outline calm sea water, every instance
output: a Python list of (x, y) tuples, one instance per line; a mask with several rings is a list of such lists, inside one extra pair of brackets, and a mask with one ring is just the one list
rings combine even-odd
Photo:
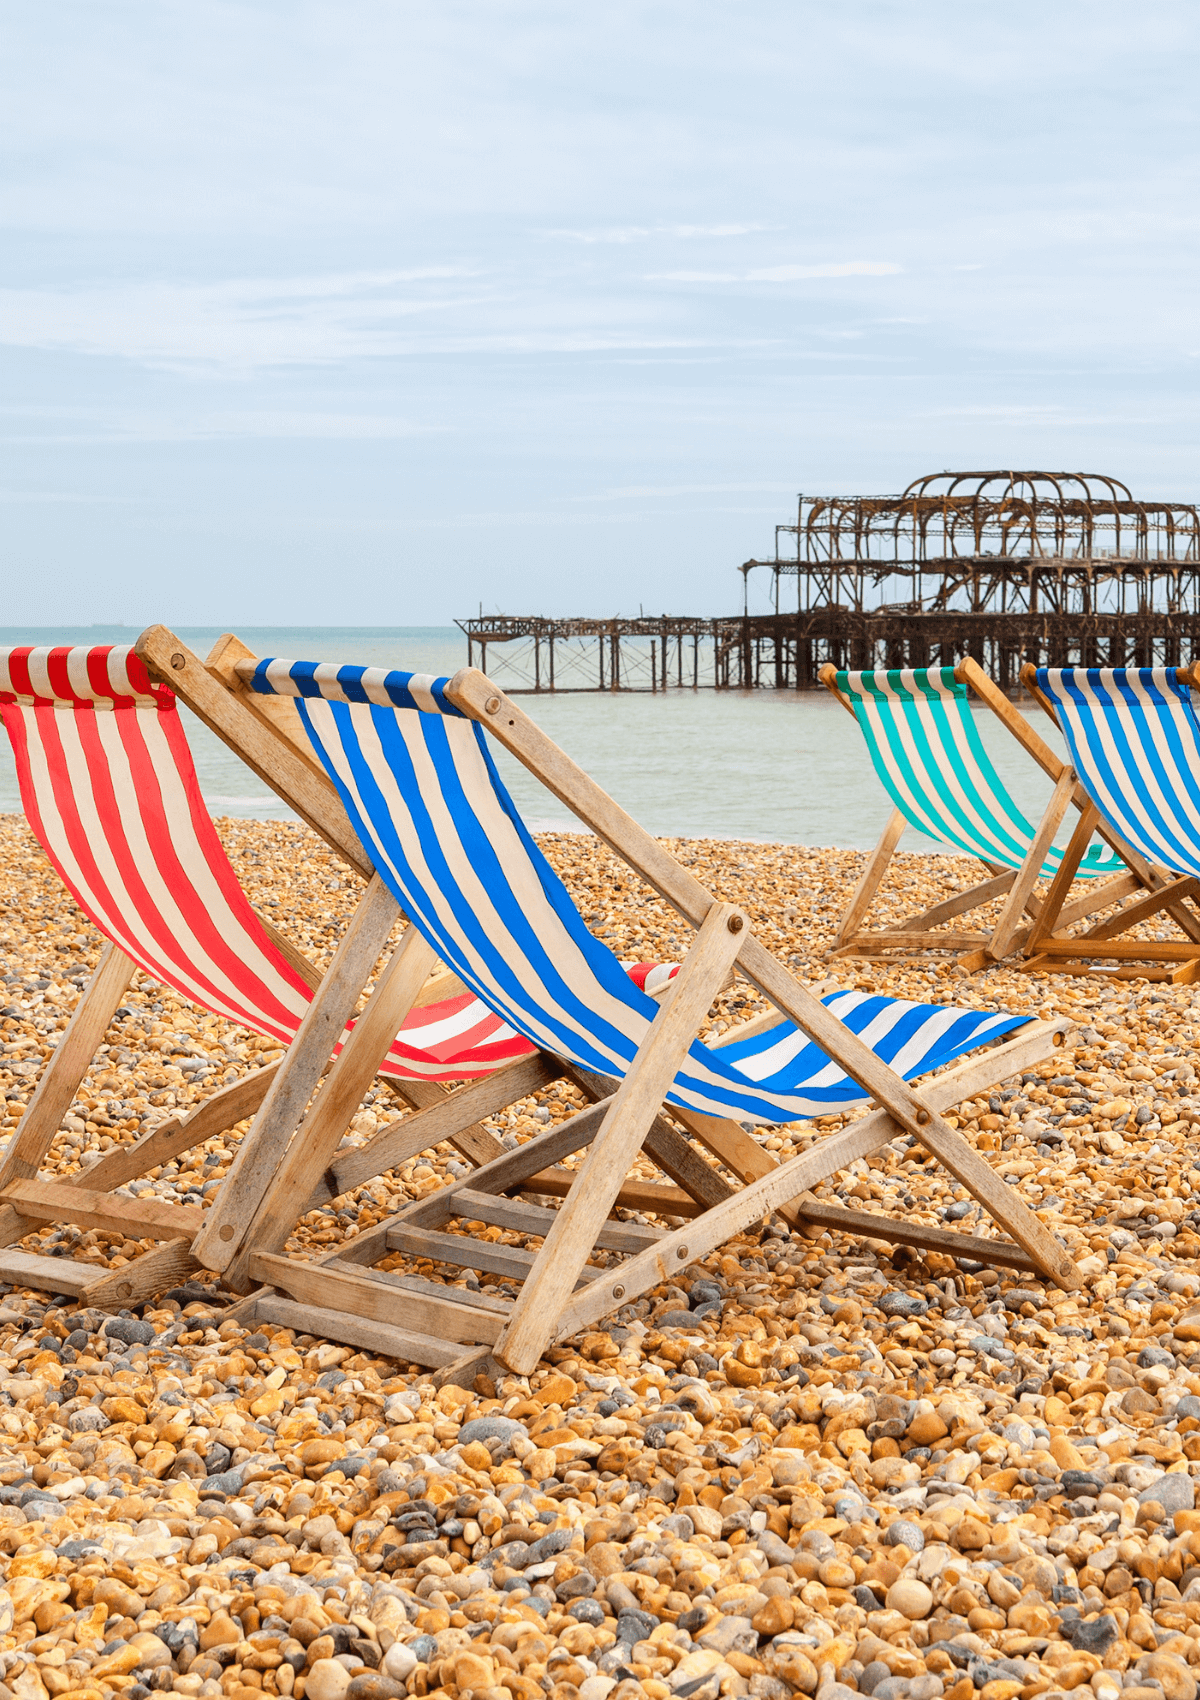
[[(685, 687), (654, 695), (587, 693), (522, 697), (522, 707), (644, 826), (658, 835), (730, 838), (856, 848), (872, 846), (891, 808), (874, 774), (855, 722), (828, 693), (693, 691)], [(238, 635), (260, 655), (393, 667), (435, 674), (451, 673), (467, 661), (465, 638), (453, 628), (243, 628)], [(214, 815), (288, 817), (287, 808), (204, 727), (189, 715), (188, 728), (203, 794)], [(1050, 786), (986, 709), (976, 713), (983, 740), (1026, 815), (1036, 821), (1049, 798)], [(525, 819), (535, 829), (578, 829), (578, 820), (503, 751), (497, 751), (500, 768)], [(138, 633), (130, 628), (0, 629), (0, 645), (132, 643)], [(9, 745), (0, 734), (0, 811), (17, 812), (21, 806)], [(218, 629), (180, 628), (179, 636), (203, 656), (220, 634)], [(928, 849), (931, 842), (910, 830), (901, 848)], [(1039, 713), (1035, 723), (1051, 743), (1058, 743), (1055, 729)], [(493, 669), (499, 682), (505, 678), (502, 662)]]

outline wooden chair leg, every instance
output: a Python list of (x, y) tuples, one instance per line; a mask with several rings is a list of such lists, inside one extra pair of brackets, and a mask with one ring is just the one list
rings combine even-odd
[(418, 995), (436, 955), (417, 928), (410, 926), (378, 981), (370, 1000), (344, 1043), (298, 1133), (287, 1148), (259, 1210), (245, 1224), (243, 1235), (224, 1271), (226, 1283), (236, 1291), (245, 1290), (250, 1278), (245, 1264), (249, 1251), (279, 1253), (305, 1209), (317, 1182), (324, 1173), (350, 1121)]
[(1042, 867), (1060, 824), (1071, 802), (1075, 786), (1074, 771), (1066, 767), (1058, 780), (1020, 871), (1009, 892), (986, 950), (992, 960), (999, 960), (1010, 952), (1015, 932), (1021, 924), (1027, 901), (1041, 874)]
[(1043, 939), (1051, 934), (1071, 886), (1074, 882), (1083, 855), (1100, 819), (1099, 811), (1090, 804), (1080, 812), (1080, 816), (1024, 947), (1027, 955), (1034, 955)]
[(222, 1273), (234, 1258), (273, 1178), (279, 1162), (341, 1037), (400, 911), (399, 906), (378, 876), (374, 876), (357, 908), (325, 978), (308, 1009), (261, 1108), (228, 1173), (217, 1202), (193, 1248), (198, 1259), (208, 1268)]
[(122, 1002), (138, 966), (112, 943), (105, 947), (98, 964), (79, 1001), (64, 1034), (39, 1081), (0, 1166), (0, 1190), (12, 1181), (35, 1178), (118, 1007)]
[(834, 941), (834, 949), (839, 948), (851, 942), (866, 914), (907, 824), (906, 818), (899, 808), (895, 808), (889, 818), (874, 849), (869, 856), (841, 923)]
[(531, 1372), (553, 1334), (560, 1306), (573, 1289), (628, 1170), (724, 978), (737, 956), (745, 931), (744, 915), (729, 904), (713, 903), (677, 976), (674, 990), (661, 1008), (610, 1106), (579, 1176), (546, 1239), (495, 1351), (497, 1359), (521, 1375)]

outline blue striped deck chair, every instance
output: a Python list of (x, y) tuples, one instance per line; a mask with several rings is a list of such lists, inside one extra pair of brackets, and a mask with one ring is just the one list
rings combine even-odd
[[(1082, 934), (1066, 932), (1051, 908), (1031, 940), (1032, 964), (1070, 972), (1105, 972), (1121, 978), (1158, 978), (1186, 984), (1200, 975), (1200, 915), (1193, 906), (1200, 895), (1200, 726), (1192, 693), (1193, 672), (1176, 668), (1025, 668), (1021, 676), (1060, 727), (1095, 817), (1108, 822), (1158, 876), (1153, 887)], [(1185, 936), (1125, 936), (1166, 912)], [(1096, 962), (1118, 965), (1097, 969)]]
[[(1069, 808), (1088, 805), (1068, 765), (1044, 743), (977, 664), (969, 660), (953, 667), (842, 672), (829, 665), (821, 670), (821, 681), (853, 714), (863, 734), (873, 766), (894, 806), (840, 924), (833, 955), (880, 955), (892, 951), (949, 950), (968, 971), (987, 966), (1022, 947), (1040, 910), (1037, 882), (1054, 878), (1066, 853), (1052, 842)], [(983, 862), (989, 877), (922, 912), (871, 933), (863, 925), (903, 832), (907, 826)], [(971, 704), (972, 692), (991, 709), (1054, 783), (1052, 793), (1039, 825), (1031, 823), (1013, 799), (979, 736)], [(1076, 878), (1091, 881), (1116, 874), (1127, 890), (1129, 876), (1123, 855), (1106, 854), (1102, 845), (1092, 844), (1077, 864)], [(989, 931), (964, 931), (945, 924), (1003, 897), (1003, 904)], [(1115, 899), (1103, 886), (1079, 902), (1081, 914)]]
[[(400, 1213), (378, 1243), (389, 1249), (521, 1280), (511, 1306), (473, 1322), (480, 1345), (507, 1369), (528, 1374), (549, 1345), (595, 1323), (894, 1136), (898, 1127), (912, 1134), (967, 1187), (1012, 1239), (986, 1242), (990, 1252), (1071, 1287), (1079, 1278), (1060, 1244), (942, 1113), (981, 1083), (1009, 1077), (1029, 1053), (1049, 1056), (1064, 1027), (1008, 1015), (919, 1005), (848, 991), (817, 998), (769, 953), (737, 907), (719, 901), (628, 816), (481, 672), (466, 668), (451, 679), (267, 658), (233, 668), (247, 699), (289, 704), (373, 868), (426, 946), (514, 1028), (577, 1073), (612, 1082), (610, 1094), (569, 1121)], [(524, 825), (492, 759), (492, 739), (516, 756), (696, 929), (696, 937), (662, 1006), (644, 996), (606, 945), (591, 935), (564, 886)], [(301, 1302), (357, 1304), (372, 1281), (323, 1264), (320, 1275), (261, 1247), (263, 1219), (287, 1220), (280, 1194), (303, 1206), (308, 1191), (293, 1178), (314, 1160), (301, 1134), (276, 1163), (247, 1140), (239, 1184), (225, 1189), (192, 1251), (231, 1282), (268, 1281)], [(676, 1173), (706, 1208), (680, 1229), (610, 1222), (621, 1185), (660, 1120), (697, 1137), (743, 1185), (733, 1186), (679, 1134), (706, 1180), (679, 1158)], [(718, 1047), (698, 1035), (733, 966), (774, 1006), (772, 1012)], [(748, 1130), (873, 1105), (872, 1111), (783, 1165), (764, 1152)], [(550, 1161), (588, 1147), (561, 1208), (531, 1216), (523, 1200), (496, 1199)], [(517, 1227), (543, 1242), (537, 1251), (495, 1245), (477, 1232), (480, 1223)], [(158, 629), (137, 645), (152, 671), (180, 642)], [(874, 1235), (900, 1240), (914, 1225), (863, 1212)], [(917, 1091), (909, 1082), (1008, 1034), (1004, 1044), (934, 1076)], [(854, 1226), (847, 1214), (815, 1201), (801, 1213)], [(923, 1228), (924, 1245), (966, 1245), (949, 1230)], [(588, 1261), (608, 1249), (629, 1254), (614, 1270)], [(389, 1289), (378, 1302), (398, 1309), (408, 1296)], [(187, 679), (176, 672), (171, 683), (186, 701)], [(369, 1003), (354, 1031), (371, 1025)]]

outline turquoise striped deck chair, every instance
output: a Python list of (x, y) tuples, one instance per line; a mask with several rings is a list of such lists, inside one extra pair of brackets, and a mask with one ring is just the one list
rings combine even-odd
[[(836, 955), (878, 955), (893, 951), (947, 950), (961, 953), (959, 963), (972, 970), (998, 960), (1024, 945), (1040, 909), (1036, 883), (1054, 878), (1066, 854), (1053, 840), (1069, 808), (1085, 809), (1087, 802), (1070, 767), (1051, 751), (977, 665), (969, 661), (956, 667), (862, 671), (822, 669), (821, 680), (854, 716), (864, 736), (873, 767), (895, 806), (841, 922), (834, 949)], [(876, 932), (862, 926), (904, 830), (907, 826), (983, 862), (988, 878), (924, 911)], [(1016, 736), (1053, 781), (1053, 792), (1041, 820), (1035, 827), (1013, 799), (982, 742), (972, 708), (972, 689)], [(1077, 863), (1075, 877), (1085, 880), (1128, 875), (1125, 857), (1092, 843)], [(950, 929), (947, 924), (1003, 897), (1000, 913), (988, 932)], [(1089, 912), (1100, 900), (1100, 892), (1082, 902)]]
[[(1021, 675), (1043, 708), (1054, 717), (1066, 740), (1077, 774), (1091, 801), (1093, 817), (1107, 821), (1158, 875), (1154, 886), (1081, 934), (1063, 930), (1049, 903), (1047, 917), (1032, 936), (1033, 963), (1063, 972), (1099, 972), (1122, 978), (1166, 979), (1185, 984), (1200, 976), (1200, 916), (1194, 907), (1200, 894), (1200, 720), (1193, 694), (1194, 670), (1177, 668), (1029, 668)], [(1133, 929), (1161, 923), (1164, 910), (1184, 936), (1134, 934)], [(1070, 876), (1071, 844), (1058, 884)]]
[[(409, 1204), (382, 1231), (381, 1249), (512, 1279), (515, 1295), (492, 1293), (488, 1310), (459, 1288), (441, 1304), (441, 1317), (460, 1302), (458, 1340), (473, 1338), (511, 1371), (528, 1375), (548, 1346), (596, 1323), (778, 1209), (884, 1239), (920, 1233), (925, 1247), (962, 1252), (967, 1243), (948, 1229), (808, 1199), (810, 1188), (905, 1128), (970, 1191), (1012, 1239), (988, 1241), (989, 1253), (1071, 1287), (1079, 1278), (1063, 1247), (942, 1112), (978, 1087), (1013, 1075), (1021, 1054), (1051, 1055), (1063, 1025), (843, 991), (818, 998), (771, 954), (741, 910), (715, 897), (621, 809), (482, 673), (468, 668), (448, 679), (334, 664), (245, 659), (232, 668), (244, 703), (282, 710), (334, 787), (363, 855), (410, 924), (401, 948), (430, 949), (493, 1009), (573, 1075), (609, 1082), (599, 1102), (457, 1182)], [(508, 795), (493, 757), (497, 745), (515, 756), (695, 929), (694, 940), (661, 1007), (647, 998), (590, 930)], [(373, 1302), (401, 1323), (416, 1296), (379, 1287), (368, 1272), (307, 1268), (265, 1247), (267, 1227), (290, 1232), (329, 1156), (313, 1146), (306, 1119), (277, 1160), (249, 1135), (242, 1162), (194, 1245), (194, 1255), (238, 1290), (262, 1280), (318, 1307)], [(661, 1141), (650, 1153), (702, 1207), (682, 1228), (612, 1221), (620, 1189), (652, 1135)], [(714, 1044), (699, 1035), (733, 965), (769, 1003), (764, 1016)], [(869, 1113), (819, 1138), (803, 1156), (779, 1164), (754, 1136), (754, 1128), (839, 1114), (854, 1104)], [(551, 1213), (507, 1195), (549, 1161), (587, 1148), (562, 1207)], [(176, 638), (152, 631), (137, 649), (186, 698), (191, 665)], [(541, 1246), (495, 1245), (478, 1223), (513, 1227)], [(343, 1050), (320, 1093), (337, 1099)], [(372, 1002), (365, 1005), (354, 1033), (372, 1030)], [(374, 1060), (363, 1041), (363, 1072)], [(593, 1259), (624, 1252), (622, 1263)]]

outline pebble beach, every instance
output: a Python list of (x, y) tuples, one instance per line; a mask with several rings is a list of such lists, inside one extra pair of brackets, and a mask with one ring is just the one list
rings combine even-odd
[[(1200, 1229), (1194, 988), (993, 970), (968, 977), (945, 959), (829, 963), (826, 952), (864, 861), (860, 852), (708, 840), (666, 841), (714, 892), (743, 906), (768, 946), (810, 983), (1073, 1020), (1073, 1047), (950, 1116), (1070, 1249), (1083, 1285), (1069, 1294), (1022, 1273), (837, 1235), (793, 1235), (775, 1218), (550, 1354), (533, 1375), (438, 1389), (429, 1373), (313, 1337), (224, 1319), (220, 1292), (199, 1276), (133, 1314), (112, 1315), (18, 1287), (0, 1296), (0, 1700), (143, 1700), (156, 1691), (213, 1699), (398, 1700), (405, 1694), (498, 1700), (662, 1700), (670, 1694), (896, 1700), (1196, 1700), (1200, 1657)], [(64, 1123), (45, 1173), (65, 1177), (280, 1052), (137, 979)], [(76, 909), (18, 815), (0, 817), (0, 1134), (11, 1133), (97, 959), (102, 940)], [(222, 820), (219, 832), (252, 901), (321, 967), (327, 963), (360, 889), (306, 828), (282, 821)], [(592, 837), (551, 833), (540, 840), (592, 927), (622, 958), (679, 960), (688, 931)], [(820, 1197), (986, 1235), (995, 1231), (967, 1193), (904, 1138), (818, 1188)], [(288, 1255), (311, 1258), (465, 1171), (448, 1145), (372, 1182), (298, 1224)], [(978, 877), (966, 858), (899, 855), (880, 902), (880, 920), (898, 919)], [(232, 1159), (237, 1135), (212, 1140), (129, 1189), (192, 1205), (212, 1197)], [(49, 1225), (24, 1247), (114, 1270), (151, 1247), (68, 1225)], [(490, 1123), (503, 1142), (520, 1143), (573, 1113), (583, 1101), (560, 1082)], [(842, 1117), (758, 1134), (782, 1160), (844, 1124)], [(712, 1010), (711, 1034), (755, 1014), (758, 994), (736, 981)], [(346, 1137), (361, 1144), (401, 1112), (370, 1093)], [(395, 1257), (390, 1265), (451, 1283), (461, 1270)], [(536, 1250), (537, 1240), (480, 1225), (489, 1237)]]

